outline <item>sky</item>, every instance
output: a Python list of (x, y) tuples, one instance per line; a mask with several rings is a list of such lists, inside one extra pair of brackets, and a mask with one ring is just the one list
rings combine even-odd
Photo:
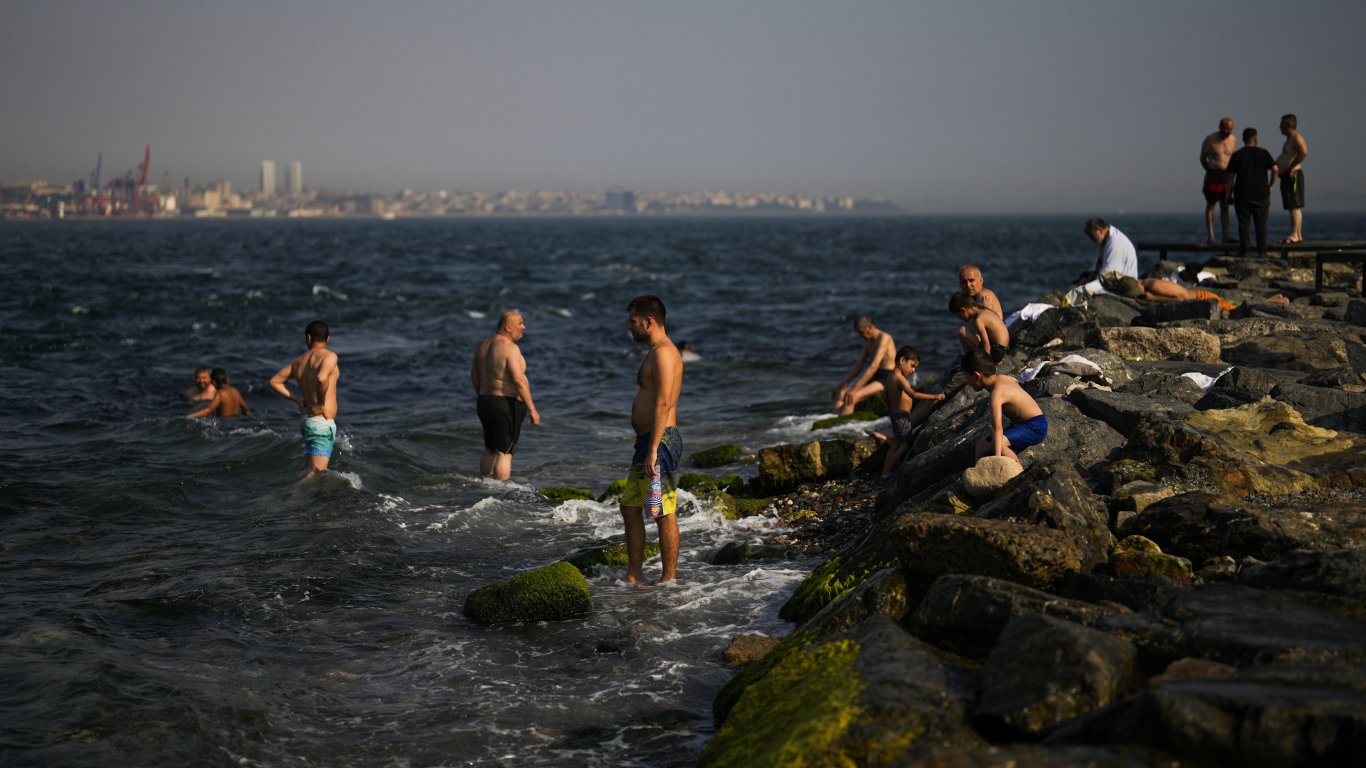
[(301, 162), (307, 186), (370, 192), (504, 190), (726, 191), (887, 197), (910, 213), (1201, 212), (1199, 146), (1224, 115), (1259, 130), (1263, 146), (1278, 154), (1280, 114), (1294, 112), (1309, 149), (1306, 210), (1366, 211), (1366, 142), (1350, 132), (1366, 123), (1361, 33), (1366, 27), (1366, 2), (1015, 0), (898, 1), (702, 0), (290, 1), (0, 0), (0, 180), (88, 178), (102, 151), (104, 179), (140, 164), (145, 144), (152, 144), (151, 178), (200, 184), (222, 177), (241, 188), (255, 188), (261, 161)]

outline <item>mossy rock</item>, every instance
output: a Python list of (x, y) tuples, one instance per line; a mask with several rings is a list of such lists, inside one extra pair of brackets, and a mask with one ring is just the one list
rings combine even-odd
[(816, 420), (812, 425), (811, 430), (813, 431), (830, 428), (853, 422), (868, 422), (877, 420), (882, 417), (871, 411), (857, 411), (850, 414)]
[(1192, 585), (1197, 582), (1190, 562), (1183, 558), (1155, 551), (1136, 549), (1116, 549), (1111, 558), (1110, 567), (1115, 576), (1121, 576), (1137, 574), (1159, 576), (1177, 584)]
[(587, 582), (579, 569), (567, 562), (560, 562), (523, 572), (503, 582), (479, 588), (468, 596), (463, 607), (463, 614), (475, 623), (487, 625), (520, 622), (554, 621), (582, 616), (591, 612), (592, 604)]
[(727, 520), (735, 520), (739, 519), (736, 500), (733, 496), (722, 491), (714, 491), (706, 496), (706, 500)]
[[(791, 645), (774, 663), (762, 665), (765, 673), (755, 679), (730, 710), (730, 722), (722, 725), (701, 756), (698, 764), (710, 768), (759, 766), (789, 766), (826, 765), (829, 745), (839, 739), (862, 713), (860, 702), (865, 685), (855, 666), (861, 649), (854, 641), (846, 639), (817, 645)], [(732, 724), (760, 725), (760, 731)], [(780, 653), (776, 648), (765, 660)]]
[(718, 490), (733, 494), (743, 489), (744, 485), (743, 479), (738, 474), (730, 474), (720, 477), (714, 477), (699, 473), (689, 473), (682, 474), (678, 481), (678, 487), (684, 490), (695, 493), (703, 493)]
[(829, 560), (810, 573), (796, 588), (793, 594), (781, 607), (779, 615), (783, 620), (799, 623), (809, 618), (840, 596), (856, 587), (869, 572), (841, 575), (841, 559), (836, 557)]
[(557, 506), (569, 500), (593, 500), (594, 496), (590, 490), (584, 488), (561, 486), (557, 486), (539, 489), (539, 493), (552, 501)]
[[(583, 548), (566, 557), (564, 562), (571, 564), (586, 576), (591, 574), (596, 566), (601, 565), (612, 567), (626, 567), (628, 563), (628, 554), (623, 536), (616, 536), (600, 544)], [(644, 556), (647, 560), (659, 553), (659, 544), (647, 541), (645, 545)]]
[(743, 454), (740, 446), (736, 444), (725, 444), (692, 454), (688, 459), (695, 467), (706, 468), (722, 466), (733, 462)]
[(766, 508), (772, 503), (774, 497), (765, 497), (763, 498), (736, 498), (736, 512), (739, 517), (748, 517), (760, 514)]
[(600, 502), (605, 502), (612, 498), (620, 498), (626, 487), (626, 478), (620, 478), (612, 482), (603, 493), (596, 499)]
[(779, 513), (779, 518), (786, 522), (791, 522), (803, 518), (815, 516), (816, 512), (810, 509), (796, 508), (790, 508)]

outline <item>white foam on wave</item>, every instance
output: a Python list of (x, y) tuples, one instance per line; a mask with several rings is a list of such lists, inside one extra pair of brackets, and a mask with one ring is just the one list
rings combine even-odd
[(345, 293), (331, 289), (327, 286), (320, 284), (316, 284), (312, 286), (312, 294), (315, 298), (321, 295), (327, 296), (344, 301), (349, 300), (349, 296)]
[(265, 294), (262, 290), (247, 290), (243, 297), (247, 300), (259, 300), (265, 298)]
[(570, 309), (566, 308), (559, 308), (554, 310), (554, 313), (566, 318), (573, 318), (573, 313)]
[(890, 423), (886, 416), (873, 421), (852, 421), (833, 427), (818, 429), (812, 429), (816, 421), (834, 417), (839, 414), (827, 412), (815, 414), (800, 414), (785, 416), (779, 419), (775, 425), (767, 430), (767, 434), (774, 435), (784, 442), (804, 442), (836, 436), (864, 437), (867, 430), (876, 430), (884, 433), (890, 429)]
[(467, 310), (466, 313), (470, 318), (475, 319), (483, 319), (486, 317), (486, 313), (480, 311), (474, 310)]
[(360, 490), (363, 485), (362, 481), (359, 475), (353, 472), (337, 471), (333, 471), (337, 476), (347, 482), (353, 490)]
[(71, 306), (71, 314), (78, 316), (83, 315), (89, 315), (91, 311), (88, 307), (78, 305)]

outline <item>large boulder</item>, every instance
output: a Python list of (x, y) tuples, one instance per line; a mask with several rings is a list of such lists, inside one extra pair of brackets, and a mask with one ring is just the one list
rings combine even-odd
[(1038, 738), (1064, 723), (1111, 704), (1129, 691), (1134, 683), (1137, 651), (1133, 644), (1114, 635), (1051, 616), (1035, 613), (1014, 618), (1004, 629), (996, 646), (980, 671), (982, 691), (974, 712), (974, 724), (986, 735), (1002, 741)]
[(1366, 433), (1366, 394), (1295, 383), (1279, 383), (1270, 393), (1274, 399), (1288, 404), (1297, 410), (1308, 424), (1337, 430), (1346, 430), (1360, 434)]
[(1147, 396), (1095, 389), (1076, 389), (1067, 397), (1085, 416), (1102, 421), (1127, 438), (1135, 432), (1140, 421), (1153, 416), (1180, 418), (1194, 409), (1187, 403), (1152, 395)]
[(1192, 405), (1204, 396), (1204, 390), (1191, 378), (1181, 374), (1157, 370), (1149, 370), (1139, 374), (1129, 383), (1122, 387), (1116, 388), (1115, 392), (1160, 398), (1166, 401), (1174, 401)]
[(1105, 503), (1094, 494), (1070, 462), (1050, 465), (1036, 463), (1000, 497), (974, 511), (974, 517), (1032, 524), (1053, 530), (1058, 538), (1070, 544), (1079, 557), (1081, 570), (1089, 571), (1107, 560), (1116, 542), (1108, 527), (1109, 516)]
[(1139, 315), (1133, 319), (1132, 326), (1158, 327), (1165, 324), (1185, 321), (1200, 320), (1208, 321), (1220, 318), (1222, 314), (1218, 301), (1213, 299), (1199, 299), (1174, 302), (1157, 302), (1147, 304)]
[(1178, 492), (1203, 491), (1235, 494), (1284, 494), (1325, 487), (1366, 486), (1366, 460), (1362, 456), (1362, 437), (1306, 425), (1297, 412), (1283, 403), (1267, 400), (1234, 408), (1190, 413), (1180, 421), (1151, 419), (1142, 422), (1123, 450), (1123, 457), (1153, 467), (1153, 477), (1128, 479), (1155, 479)]
[(1181, 494), (1156, 502), (1127, 520), (1120, 530), (1122, 536), (1138, 535), (1154, 541), (1165, 551), (1185, 557), (1198, 564), (1223, 556), (1270, 561), (1296, 551), (1329, 551), (1350, 547), (1366, 547), (1366, 518), (1357, 499), (1336, 500), (1294, 496), (1268, 501), (1200, 492)]
[(1082, 557), (1074, 543), (1054, 530), (1034, 524), (940, 514), (909, 514), (897, 518), (887, 534), (899, 555), (898, 559), (909, 583), (923, 592), (938, 577), (948, 574), (976, 574), (1000, 578), (1033, 587), (1045, 588), (1067, 575), (1082, 570)]
[(550, 621), (578, 617), (591, 613), (592, 605), (587, 582), (579, 569), (567, 562), (559, 562), (521, 573), (503, 582), (479, 588), (468, 595), (463, 608), (464, 615), (477, 624)]
[(789, 490), (802, 483), (847, 476), (873, 455), (879, 447), (877, 441), (869, 439), (815, 441), (799, 444), (788, 444), (760, 450), (758, 454), (759, 473), (756, 481), (764, 493)]
[(1221, 359), (1219, 338), (1209, 332), (1193, 328), (1176, 327), (1156, 328), (1131, 327), (1127, 328), (1097, 328), (1087, 339), (1088, 345), (1098, 347), (1127, 359), (1158, 360), (1187, 360), (1199, 362), (1215, 362)]
[(931, 745), (973, 747), (985, 744), (966, 724), (966, 713), (972, 702), (974, 681), (972, 674), (941, 652), (902, 631), (889, 617), (875, 616), (826, 641), (811, 641), (784, 652), (782, 645), (765, 659), (783, 654), (743, 691), (701, 756), (698, 764), (706, 768), (805, 765), (856, 765), (883, 766), (897, 764), (917, 750)]
[(1019, 321), (1010, 327), (1011, 351), (1029, 351), (1051, 346), (1074, 349), (1084, 346), (1088, 333), (1099, 327), (1095, 315), (1085, 308), (1071, 307), (1048, 310), (1031, 321)]
[(1083, 624), (1092, 624), (1115, 613), (1112, 609), (1081, 601), (1068, 599), (1001, 579), (965, 574), (952, 574), (936, 579), (915, 610), (909, 622), (912, 633), (937, 646), (974, 659), (984, 659), (997, 644), (997, 638), (1008, 622), (1015, 617), (1037, 613), (1055, 616)]
[(1314, 592), (1345, 597), (1366, 602), (1366, 547), (1326, 551), (1297, 551), (1287, 554), (1272, 562), (1253, 564), (1238, 573), (1237, 582), (1244, 585), (1264, 589), (1272, 588)]
[[(1348, 363), (1347, 341), (1349, 337), (1343, 333), (1341, 324), (1328, 324), (1335, 327), (1306, 327), (1285, 323), (1278, 323), (1255, 334), (1228, 334), (1223, 337), (1223, 356), (1226, 361), (1239, 365), (1306, 371), (1326, 370), (1340, 367)], [(1359, 332), (1355, 341), (1361, 342)]]
[(963, 472), (963, 485), (968, 494), (980, 500), (988, 500), (997, 496), (1009, 481), (1023, 472), (1021, 464), (1014, 459), (1006, 456), (984, 456)]

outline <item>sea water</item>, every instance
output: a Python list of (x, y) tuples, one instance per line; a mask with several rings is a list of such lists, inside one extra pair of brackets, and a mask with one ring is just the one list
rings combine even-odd
[[(571, 484), (599, 492), (626, 471), (632, 451), (629, 409), (644, 348), (629, 337), (625, 307), (636, 294), (657, 293), (668, 306), (668, 331), (701, 355), (687, 367), (678, 415), (687, 453), (731, 442), (747, 450), (812, 438), (811, 422), (830, 413), (829, 393), (859, 355), (852, 321), (859, 312), (921, 353), (921, 376), (939, 373), (955, 359), (954, 319), (946, 310), (960, 264), (976, 263), (1009, 311), (1065, 283), (1095, 259), (1079, 217), (120, 222), (0, 223), (0, 661), (0, 763), (69, 765), (691, 765), (712, 733), (711, 701), (732, 674), (719, 656), (737, 633), (786, 633), (776, 610), (815, 562), (801, 559), (712, 566), (708, 556), (725, 544), (782, 535), (767, 517), (730, 522), (688, 493), (680, 494), (680, 583), (662, 588), (627, 587), (623, 569), (601, 568), (589, 578), (594, 610), (583, 620), (492, 628), (472, 625), (460, 613), (467, 593), (622, 530), (616, 506), (587, 500), (553, 506), (536, 488)], [(544, 423), (524, 428), (507, 485), (478, 476), (481, 439), (469, 376), (472, 348), (513, 307), (525, 314), (528, 375)], [(338, 447), (329, 475), (304, 482), (296, 409), (267, 389), (268, 378), (304, 349), (303, 327), (316, 318), (328, 321), (340, 362)], [(248, 417), (189, 421), (182, 394), (199, 364), (225, 368), (253, 411)], [(1198, 214), (1185, 217), (1117, 217), (1114, 223), (1136, 240), (1199, 239)], [(1366, 237), (1366, 218), (1317, 216), (1311, 229), (1317, 237)]]

